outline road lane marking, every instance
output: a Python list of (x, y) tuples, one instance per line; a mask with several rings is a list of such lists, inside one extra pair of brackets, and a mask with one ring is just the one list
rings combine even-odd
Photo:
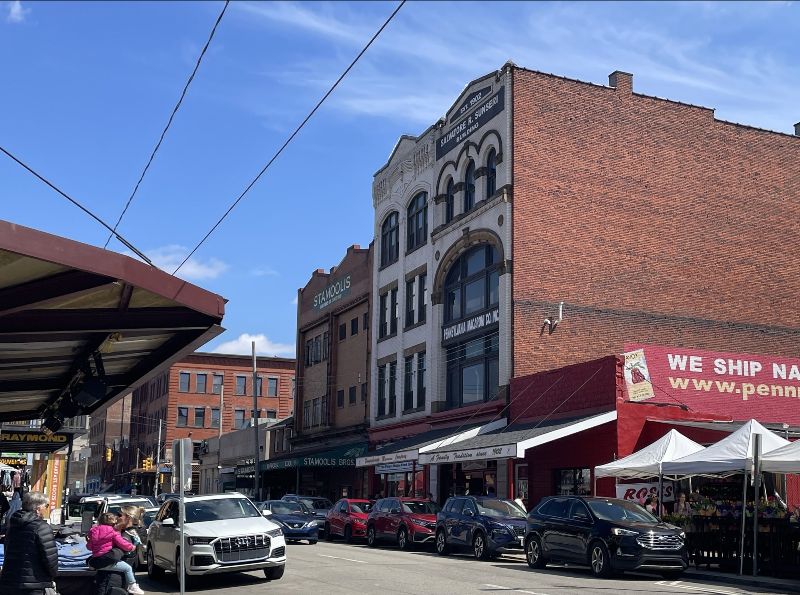
[(517, 593), (522, 593), (528, 595), (547, 595), (549, 594), (539, 592), (535, 592), (526, 590), (490, 584), (484, 584), (484, 586), (494, 590), (498, 590), (509, 591)]
[(369, 562), (359, 560), (346, 558), (342, 557), (326, 555), (322, 554), (318, 554), (319, 556), (333, 559), (337, 559), (342, 560), (358, 563), (362, 563), (366, 564)]
[(661, 586), (668, 586), (687, 590), (707, 593), (711, 593), (719, 595), (738, 595), (737, 592), (712, 588), (710, 587), (705, 587), (697, 585), (692, 585), (684, 584), (680, 581), (659, 581), (654, 584)]

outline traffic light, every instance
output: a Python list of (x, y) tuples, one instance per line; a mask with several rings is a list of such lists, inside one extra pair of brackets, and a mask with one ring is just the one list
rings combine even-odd
[(109, 462), (112, 460), (112, 449), (109, 447), (108, 446), (105, 450), (105, 459), (108, 463)]
[(143, 460), (143, 469), (148, 471), (152, 469), (152, 457), (148, 457)]

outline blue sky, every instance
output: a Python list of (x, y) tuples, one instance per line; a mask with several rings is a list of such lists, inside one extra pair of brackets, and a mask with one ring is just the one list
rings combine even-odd
[[(800, 119), (800, 34), (800, 4), (791, 2), (729, 3), (702, 2), (656, 3), (444, 3), (408, 2), (366, 55), (253, 190), (179, 275), (228, 298), (225, 335), (203, 349), (248, 351), (251, 336), (256, 336), (261, 354), (294, 355), (296, 290), (305, 284), (313, 270), (337, 265), (350, 244), (368, 245), (372, 232), (371, 182), (401, 134), (418, 134), (443, 115), (469, 81), (492, 71), (510, 59), (520, 66), (602, 84), (615, 69), (633, 72), (635, 91), (714, 108), (717, 118), (788, 133)], [(222, 2), (58, 3), (1, 2), (0, 13), (0, 143), (113, 224), (147, 160), (222, 6)], [(182, 106), (119, 231), (170, 273), (254, 176), (397, 5), (385, 2), (285, 3), (232, 2)], [(104, 229), (8, 159), (0, 155), (0, 218), (102, 247), (108, 234)], [(109, 248), (125, 250), (114, 240)]]

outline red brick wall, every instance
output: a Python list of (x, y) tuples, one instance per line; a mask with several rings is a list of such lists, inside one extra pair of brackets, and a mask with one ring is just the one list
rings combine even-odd
[[(514, 377), (620, 352), (626, 342), (687, 346), (711, 350), (796, 356), (800, 328), (800, 276), (797, 271), (800, 249), (793, 239), (800, 211), (800, 138), (716, 121), (711, 110), (629, 93), (621, 83), (620, 90), (514, 69), (513, 220)], [(553, 335), (540, 334), (543, 318), (557, 313), (557, 303), (565, 301), (564, 319)]]

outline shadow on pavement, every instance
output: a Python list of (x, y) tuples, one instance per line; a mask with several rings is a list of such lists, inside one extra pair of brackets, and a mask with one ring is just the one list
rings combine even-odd
[[(197, 577), (186, 585), (186, 592), (210, 591), (235, 587), (252, 587), (267, 583), (262, 572), (254, 573), (229, 573)], [(179, 584), (176, 574), (167, 574), (163, 580), (153, 580), (144, 575), (137, 576), (140, 586), (148, 593), (154, 593), (171, 594), (179, 591)]]

